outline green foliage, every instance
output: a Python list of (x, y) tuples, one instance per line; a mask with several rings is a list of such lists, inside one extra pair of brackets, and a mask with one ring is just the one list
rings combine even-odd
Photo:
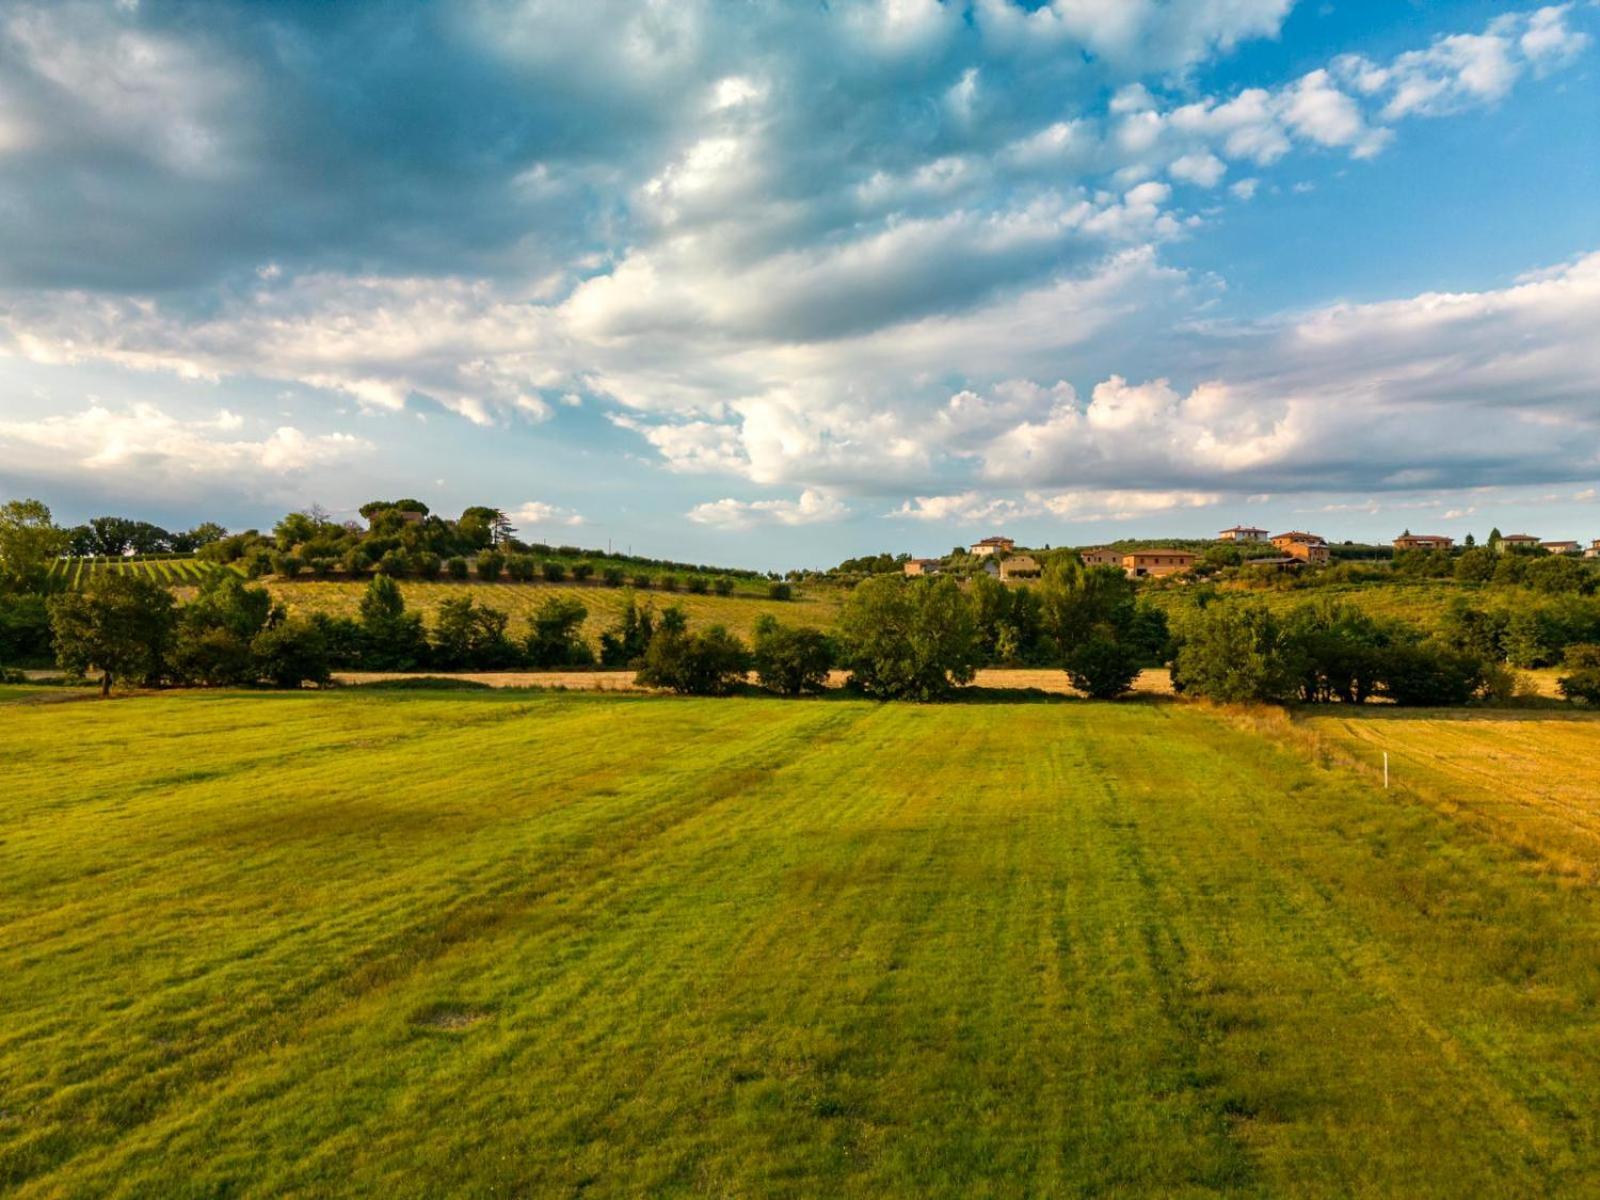
[(1567, 702), (1580, 700), (1590, 705), (1600, 705), (1600, 667), (1588, 666), (1580, 669), (1572, 670), (1559, 677), (1556, 684), (1559, 693)]
[(811, 627), (784, 626), (769, 614), (756, 623), (752, 661), (761, 686), (784, 695), (796, 696), (806, 692), (819, 692), (824, 689), (835, 660), (834, 643), (821, 631)]
[(661, 590), (669, 593), (678, 591), (680, 585), (680, 580), (678, 576), (674, 574), (668, 573), (659, 577), (658, 584)]
[(459, 556), (452, 556), (445, 562), (446, 570), (451, 579), (462, 581), (467, 580), (469, 573), (469, 564), (466, 558)]
[(272, 559), (273, 573), (283, 579), (292, 580), (298, 576), (304, 564), (300, 558), (293, 554), (276, 554)]
[(380, 575), (392, 579), (406, 578), (411, 572), (410, 556), (399, 547), (386, 550), (378, 560), (377, 569)]
[(330, 676), (328, 647), (317, 624), (308, 620), (292, 618), (272, 625), (260, 631), (253, 640), (250, 647), (256, 677), (264, 679), (276, 687), (294, 689), (307, 683), (326, 684)]
[(636, 573), (632, 578), (631, 582), (633, 587), (640, 590), (647, 590), (653, 587), (655, 583), (654, 577), (648, 573)]
[(517, 665), (521, 656), (506, 634), (509, 616), (500, 610), (475, 603), (471, 596), (465, 595), (441, 601), (436, 611), (431, 636), (431, 660), (434, 665), (449, 669), (494, 669)]
[(541, 566), (543, 577), (547, 582), (557, 583), (565, 580), (567, 572), (564, 564), (554, 559), (548, 559), (543, 562)]
[(251, 646), (253, 640), (273, 616), (273, 600), (266, 588), (251, 587), (232, 571), (216, 573), (203, 583), (197, 597), (179, 612), (176, 636), (171, 658), (174, 676), (181, 681), (212, 686), (230, 686), (253, 682), (258, 676)]
[(513, 553), (505, 557), (504, 571), (507, 577), (513, 581), (524, 582), (533, 580), (538, 570), (538, 562), (533, 556), (519, 553)]
[(1180, 642), (1172, 672), (1174, 687), (1181, 692), (1223, 702), (1279, 702), (1294, 698), (1299, 688), (1293, 666), (1282, 653), (1279, 622), (1264, 605), (1249, 603), (1218, 603), (1190, 615), (1179, 631)]
[(631, 593), (626, 596), (624, 606), (616, 622), (601, 634), (601, 665), (611, 668), (621, 668), (635, 665), (646, 652), (655, 632), (655, 613), (651, 603), (639, 604)]
[(1328, 599), (1296, 607), (1283, 620), (1280, 649), (1288, 666), (1299, 680), (1300, 699), (1313, 703), (1337, 701), (1360, 704), (1376, 694), (1384, 678), (1389, 649), (1398, 631), (1381, 625), (1355, 607)]
[(731, 595), (734, 590), (734, 581), (730, 578), (726, 576), (718, 576), (713, 583), (713, 589), (716, 595), (723, 597)]
[(572, 566), (571, 573), (574, 580), (581, 583), (587, 581), (594, 573), (594, 565), (587, 561), (581, 561)]
[(713, 625), (702, 631), (690, 631), (677, 622), (665, 621), (650, 642), (637, 675), (638, 682), (646, 686), (666, 688), (683, 695), (725, 695), (740, 685), (750, 666), (750, 654), (741, 641), (720, 625)]
[(1551, 555), (1529, 561), (1524, 580), (1525, 585), (1535, 591), (1547, 594), (1586, 594), (1594, 590), (1595, 572), (1578, 559), (1564, 555)]
[(500, 578), (505, 564), (505, 556), (498, 551), (488, 550), (483, 550), (476, 556), (475, 565), (477, 577), (483, 582), (494, 582)]
[(779, 601), (787, 601), (793, 599), (793, 589), (791, 584), (785, 581), (770, 581), (767, 588), (767, 595), (768, 599)]
[(686, 589), (689, 593), (699, 595), (709, 594), (710, 588), (710, 580), (702, 575), (690, 575), (686, 583)]
[(372, 579), (359, 605), (359, 622), (362, 633), (361, 666), (373, 670), (411, 670), (425, 662), (429, 653), (421, 615), (407, 612), (401, 589), (392, 577), (380, 574)]
[(110, 573), (97, 577), (87, 590), (54, 596), (49, 604), (58, 665), (68, 674), (79, 678), (93, 669), (101, 674), (101, 695), (108, 695), (116, 680), (133, 679), (156, 685), (164, 675), (175, 625), (175, 602), (169, 590), (150, 580), (130, 574)]
[(574, 597), (556, 595), (545, 598), (529, 618), (529, 631), (525, 645), (528, 664), (537, 668), (550, 668), (587, 665), (593, 661), (593, 655), (582, 636), (582, 626), (588, 614), (587, 608)]
[(1065, 669), (1073, 685), (1091, 698), (1103, 700), (1115, 699), (1127, 693), (1141, 671), (1139, 651), (1131, 643), (1097, 630), (1070, 648), (1064, 658)]
[(45, 595), (38, 592), (25, 592), (10, 594), (0, 591), (0, 663), (38, 662), (50, 657), (52, 644), (49, 612)]
[(601, 578), (604, 585), (609, 588), (621, 587), (626, 579), (623, 570), (617, 567), (606, 567), (601, 573)]
[(0, 590), (35, 591), (41, 590), (50, 561), (68, 549), (68, 533), (54, 525), (50, 509), (37, 499), (12, 500), (0, 506)]
[(1397, 704), (1405, 706), (1449, 706), (1465, 704), (1476, 696), (1485, 682), (1484, 665), (1481, 659), (1435, 642), (1391, 645), (1385, 654), (1383, 668), (1383, 693)]
[(851, 683), (869, 695), (885, 699), (903, 698), (927, 701), (945, 694), (953, 684), (969, 683), (981, 658), (971, 609), (953, 579), (911, 580), (880, 574), (860, 582), (841, 610), (837, 631), (841, 664), (851, 672)]

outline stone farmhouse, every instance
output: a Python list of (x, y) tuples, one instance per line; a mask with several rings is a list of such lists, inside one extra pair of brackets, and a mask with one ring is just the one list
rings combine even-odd
[(1218, 535), (1218, 540), (1238, 543), (1260, 543), (1266, 541), (1268, 536), (1268, 530), (1257, 527), (1241, 526), (1236, 526), (1231, 528), (1220, 531)]
[(979, 557), (986, 557), (996, 555), (1004, 556), (1011, 553), (1015, 546), (1015, 540), (1000, 536), (993, 536), (981, 540), (971, 545), (970, 550), (973, 555)]
[(1430, 551), (1439, 550), (1450, 551), (1454, 545), (1454, 539), (1443, 535), (1413, 535), (1408, 532), (1394, 539), (1393, 546), (1396, 551)]

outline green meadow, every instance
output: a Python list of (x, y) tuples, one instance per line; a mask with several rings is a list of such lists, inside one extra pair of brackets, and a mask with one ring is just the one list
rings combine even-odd
[[(1056, 702), (918, 705), (492, 692), (177, 693), (36, 704), (20, 689), (0, 703), (6, 782), (0, 796), (0, 1192), (21, 1197), (748, 1195), (833, 1196), (1592, 1196), (1600, 1161), (1600, 900), (1528, 848), (1347, 765), (1321, 765), (1294, 740), (1189, 704)], [(1600, 724), (1572, 724), (1563, 746), (1593, 758)], [(1384, 743), (1344, 731), (1361, 756)]]

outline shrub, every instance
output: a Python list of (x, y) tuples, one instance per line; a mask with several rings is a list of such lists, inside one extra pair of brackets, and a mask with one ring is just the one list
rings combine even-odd
[(1094, 633), (1074, 646), (1065, 656), (1064, 666), (1072, 685), (1091, 698), (1105, 700), (1114, 699), (1126, 693), (1140, 673), (1140, 657), (1136, 648), (1104, 633)]
[(273, 565), (270, 553), (263, 549), (256, 549), (244, 557), (246, 577), (252, 580), (260, 578), (272, 572)]
[(980, 659), (975, 625), (969, 605), (952, 578), (909, 581), (890, 575), (877, 575), (863, 581), (852, 591), (841, 612), (838, 631), (842, 663), (850, 670), (852, 684), (866, 693), (883, 698), (932, 699), (946, 693), (952, 684), (970, 682)]
[(11, 663), (45, 660), (51, 655), (51, 635), (49, 611), (46, 597), (40, 593), (0, 594), (0, 661)]
[(575, 581), (582, 582), (588, 580), (594, 573), (595, 568), (591, 562), (582, 561), (572, 565), (571, 574)]
[(519, 554), (513, 554), (506, 557), (505, 562), (505, 574), (513, 581), (526, 582), (534, 579), (538, 570), (538, 562), (531, 555)]
[(1475, 696), (1484, 684), (1484, 665), (1478, 657), (1435, 643), (1392, 645), (1384, 653), (1381, 671), (1383, 692), (1399, 706), (1450, 706), (1464, 704)]
[(544, 579), (548, 582), (556, 583), (564, 580), (567, 574), (566, 567), (560, 561), (549, 559), (543, 562), (541, 568)]
[(362, 635), (361, 666), (373, 670), (410, 670), (426, 661), (428, 648), (420, 615), (407, 612), (401, 590), (392, 577), (380, 574), (372, 579), (359, 605), (359, 622)]
[(787, 601), (792, 599), (793, 593), (792, 585), (784, 581), (770, 581), (767, 592), (769, 599), (777, 601)]
[(1573, 670), (1557, 679), (1557, 689), (1560, 695), (1569, 702), (1579, 700), (1591, 705), (1600, 705), (1600, 666), (1587, 666)]
[(291, 618), (260, 631), (250, 645), (255, 675), (281, 688), (298, 688), (307, 683), (325, 684), (330, 678), (328, 652), (319, 627), (313, 622), (298, 618)]
[(442, 567), (442, 561), (439, 555), (425, 551), (413, 555), (413, 567), (416, 574), (421, 578), (427, 580), (434, 580), (439, 577)]
[(467, 580), (469, 573), (469, 564), (466, 558), (459, 556), (452, 556), (445, 564), (446, 570), (452, 579), (460, 581)]
[(641, 606), (630, 593), (616, 623), (601, 633), (601, 666), (616, 668), (626, 667), (634, 664), (642, 658), (655, 633), (655, 613), (649, 601)]
[(279, 554), (271, 557), (273, 572), (281, 578), (292, 580), (298, 576), (304, 563), (298, 556), (291, 554)]
[(330, 666), (337, 668), (359, 668), (363, 663), (364, 634), (360, 623), (348, 617), (334, 616), (324, 613), (315, 613), (310, 619), (322, 637)]
[(325, 580), (329, 578), (338, 564), (336, 559), (324, 556), (319, 556), (309, 560), (309, 567), (314, 577), (319, 580)]
[(380, 575), (392, 579), (406, 578), (411, 572), (410, 556), (403, 550), (397, 547), (386, 551), (377, 562), (377, 570)]
[(815, 628), (783, 626), (768, 613), (756, 625), (752, 663), (762, 686), (777, 693), (792, 696), (824, 690), (835, 659), (834, 645), (825, 634)]
[(358, 576), (366, 573), (371, 568), (371, 557), (365, 549), (359, 546), (353, 546), (344, 552), (341, 558), (341, 567), (348, 574), (352, 576)]
[(505, 558), (501, 553), (491, 550), (480, 551), (477, 556), (475, 565), (478, 578), (486, 582), (494, 582), (500, 578), (505, 564)]
[(1568, 645), (1565, 649), (1562, 661), (1564, 667), (1574, 670), (1600, 669), (1600, 644), (1581, 642)]
[(702, 575), (692, 575), (687, 578), (686, 588), (689, 593), (700, 595), (708, 594), (710, 590), (710, 580)]
[(624, 583), (625, 577), (623, 569), (615, 567), (606, 567), (601, 574), (601, 578), (604, 585), (613, 588), (620, 587)]
[(175, 676), (183, 682), (208, 686), (237, 686), (252, 682), (257, 677), (250, 639), (229, 628), (217, 626), (196, 626), (185, 624), (180, 627), (172, 651), (172, 666)]
[(643, 590), (647, 590), (654, 586), (655, 581), (653, 576), (647, 573), (636, 573), (632, 579), (632, 586), (637, 589)]
[(680, 585), (680, 580), (678, 576), (668, 573), (661, 576), (659, 580), (659, 586), (661, 590), (668, 592), (676, 592)]
[(717, 577), (713, 583), (713, 588), (716, 595), (723, 597), (730, 596), (734, 590), (734, 582), (731, 578), (725, 577)]
[(1281, 702), (1292, 698), (1298, 690), (1294, 670), (1285, 662), (1279, 642), (1279, 625), (1269, 610), (1258, 604), (1225, 602), (1213, 604), (1193, 615), (1181, 633), (1181, 641), (1172, 670), (1174, 686), (1180, 691), (1224, 702)]
[(663, 629), (651, 640), (637, 677), (639, 683), (691, 695), (725, 695), (739, 685), (749, 667), (750, 656), (742, 642), (720, 625), (714, 625), (701, 632), (690, 632), (682, 628)]

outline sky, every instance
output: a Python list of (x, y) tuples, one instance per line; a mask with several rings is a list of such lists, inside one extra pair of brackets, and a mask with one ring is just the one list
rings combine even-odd
[(449, 516), (474, 503), (506, 508), (525, 538), (764, 568), (822, 565), (879, 550), (928, 554), (999, 532), (1034, 546), (1212, 533), (1237, 522), (1364, 541), (1413, 532), (1600, 537), (1600, 5), (1354, 0), (459, 0), (452, 4), (195, 0), (0, 0), (0, 499), (40, 496), (64, 522), (112, 512), (179, 528), (207, 518), (245, 529), (314, 503), (343, 516), (368, 499), (414, 496)]

